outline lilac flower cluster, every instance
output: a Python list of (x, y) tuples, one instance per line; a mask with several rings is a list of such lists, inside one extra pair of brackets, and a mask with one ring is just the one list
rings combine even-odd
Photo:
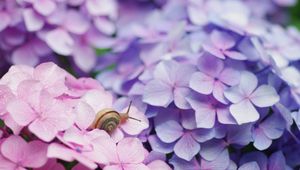
[(113, 45), (113, 40), (112, 36), (115, 32), (116, 28), (114, 22), (118, 15), (117, 4), (115, 0), (27, 0), (4, 0), (0, 2), (0, 47), (1, 57), (6, 59), (9, 63), (16, 64), (24, 64), (34, 66), (41, 62), (50, 61), (57, 61), (57, 56), (65, 56), (72, 57), (72, 60), (81, 71), (88, 72), (95, 66), (96, 60), (96, 55), (95, 48), (109, 48)]
[[(152, 150), (169, 156), (167, 160), (176, 170), (191, 170), (210, 169), (214, 170), (237, 169), (241, 170), (252, 169), (292, 169), (300, 166), (299, 152), (299, 134), (300, 74), (299, 69), (300, 33), (295, 27), (284, 27), (269, 22), (256, 7), (254, 1), (220, 0), (207, 1), (203, 0), (175, 1), (170, 0), (156, 8), (133, 3), (130, 7), (130, 13), (121, 15), (117, 23), (118, 33), (116, 43), (112, 50), (117, 54), (110, 54), (102, 58), (102, 62), (95, 68), (101, 69), (111, 65), (115, 65), (114, 69), (102, 72), (96, 77), (105, 87), (117, 95), (128, 96), (140, 110), (144, 110), (150, 121), (150, 127), (142, 133), (142, 137), (148, 140)], [(273, 1), (284, 6), (294, 3), (294, 1)]]

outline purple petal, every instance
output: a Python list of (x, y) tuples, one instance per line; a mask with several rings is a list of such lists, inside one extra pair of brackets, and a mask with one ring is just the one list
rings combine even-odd
[(216, 159), (219, 154), (226, 148), (226, 145), (224, 141), (222, 140), (211, 140), (201, 144), (201, 149), (200, 154), (204, 159), (208, 161), (212, 161)]
[(63, 24), (64, 28), (65, 28), (69, 31), (75, 34), (80, 34), (80, 35), (84, 33), (88, 30), (90, 22), (89, 21), (85, 16), (78, 12), (74, 10), (69, 10), (66, 15), (65, 18), (65, 20)]
[(234, 117), (238, 124), (242, 124), (246, 123), (253, 122), (257, 121), (259, 118), (259, 114), (255, 108), (249, 100), (245, 99), (244, 100), (236, 104), (232, 104), (229, 109), (233, 117)]
[(198, 61), (197, 65), (199, 70), (204, 73), (212, 77), (216, 77), (219, 76), (219, 75), (224, 68), (224, 64), (222, 60), (218, 59), (215, 57), (206, 53), (205, 54), (201, 56), (198, 60)]
[(246, 60), (247, 58), (245, 55), (239, 52), (235, 51), (225, 51), (224, 54), (230, 58), (237, 60)]
[(254, 130), (253, 135), (254, 141), (253, 145), (259, 150), (264, 150), (268, 148), (272, 143), (272, 139), (271, 141), (264, 133), (261, 129), (258, 128)]
[(280, 137), (284, 133), (285, 129), (285, 125), (284, 120), (281, 118), (282, 117), (276, 114), (274, 114), (260, 124), (259, 126), (264, 132), (267, 137), (271, 139), (276, 139)]
[(216, 47), (205, 44), (203, 44), (203, 46), (204, 50), (208, 52), (214, 56), (220, 58), (220, 59), (224, 59), (226, 58), (223, 52), (222, 52), (218, 49)]
[(193, 74), (190, 80), (189, 86), (194, 90), (202, 94), (208, 94), (212, 93), (214, 85), (214, 79), (201, 72), (197, 72)]
[(228, 102), (225, 98), (224, 95), (224, 90), (226, 87), (223, 83), (219, 81), (215, 81), (214, 85), (213, 94), (214, 98), (218, 100), (220, 102), (224, 104), (228, 104)]
[(217, 117), (219, 122), (223, 124), (235, 124), (237, 123), (232, 115), (230, 114), (229, 109), (225, 108), (220, 108), (222, 109), (217, 109)]
[(218, 78), (219, 78), (219, 80), (228, 85), (233, 86), (238, 84), (240, 80), (240, 73), (238, 71), (231, 68), (225, 68), (222, 72)]
[(42, 17), (43, 16), (41, 16), (37, 14), (31, 9), (26, 9), (23, 13), (25, 25), (28, 31), (32, 31), (31, 32), (40, 30), (44, 25), (44, 21)]
[(77, 44), (79, 45), (75, 45), (73, 52), (73, 57), (76, 64), (80, 69), (86, 72), (88, 72), (95, 66), (96, 62), (96, 55), (94, 49), (89, 46), (85, 44)]
[(283, 151), (278, 151), (274, 153), (270, 156), (269, 161), (268, 169), (271, 170), (275, 170), (286, 169), (285, 166), (286, 168), (286, 163), (285, 158), (282, 152)]
[(31, 46), (27, 45), (22, 45), (24, 46), (21, 46), (14, 51), (12, 55), (12, 62), (15, 64), (23, 64), (27, 65), (34, 66), (37, 64), (38, 64), (39, 58), (34, 52)]
[(251, 134), (252, 125), (248, 124), (244, 124), (246, 125), (233, 125), (229, 127), (227, 137), (227, 141), (228, 143), (242, 145), (242, 146), (246, 145), (252, 141), (252, 132)]
[(244, 96), (249, 96), (255, 89), (257, 87), (258, 81), (256, 77), (253, 73), (247, 71), (243, 71), (241, 74), (241, 77), (239, 87), (240, 90)]
[(253, 151), (255, 152), (252, 152), (244, 154), (240, 160), (240, 164), (244, 164), (248, 162), (257, 162), (257, 163), (259, 166), (260, 170), (267, 170), (268, 159), (266, 155), (264, 153), (257, 151)]
[(171, 120), (164, 123), (158, 124), (157, 124), (155, 128), (157, 135), (162, 141), (167, 143), (171, 143), (175, 141), (180, 138), (183, 134), (183, 129), (178, 122)]
[(234, 46), (235, 44), (235, 42), (233, 38), (228, 34), (224, 32), (220, 32), (220, 31), (215, 30), (211, 33), (210, 38), (211, 40), (214, 45), (220, 49), (225, 50), (230, 48)]
[(279, 97), (276, 91), (273, 87), (266, 85), (261, 85), (263, 86), (259, 86), (252, 94), (250, 98), (252, 99), (250, 99), (253, 103), (253, 104), (259, 107), (266, 107), (271, 106), (279, 102)]
[(239, 168), (238, 170), (260, 170), (260, 168), (256, 162), (249, 162), (244, 164), (240, 167)]
[(172, 158), (171, 158), (169, 162), (174, 166), (174, 170), (199, 170), (200, 168), (200, 166), (197, 160), (194, 157), (191, 161), (187, 161), (178, 157), (174, 154)]
[(195, 140), (190, 134), (184, 134), (179, 141), (175, 144), (174, 149), (175, 154), (179, 157), (183, 159), (188, 161), (192, 160), (192, 159), (200, 150), (200, 144), (196, 141)]
[(56, 8), (56, 3), (51, 0), (37, 0), (33, 1), (33, 6), (36, 11), (42, 15), (47, 16), (51, 14)]
[(228, 150), (227, 149), (225, 150), (219, 154), (217, 158), (215, 160), (211, 161), (207, 161), (203, 159), (201, 159), (201, 169), (207, 169), (218, 170), (222, 170), (227, 169), (228, 165), (229, 167), (230, 162)]
[(189, 109), (190, 107), (189, 103), (187, 102), (185, 98), (190, 94), (190, 89), (185, 87), (177, 87), (176, 89), (175, 87), (174, 94), (174, 102), (177, 107), (181, 109)]
[(152, 135), (148, 137), (148, 141), (150, 144), (153, 151), (155, 151), (166, 154), (169, 153), (173, 152), (173, 150), (175, 143), (165, 143), (160, 140), (156, 135)]
[(9, 24), (11, 20), (11, 19), (8, 13), (4, 12), (5, 11), (0, 11), (0, 16), (1, 20), (0, 25), (0, 32), (4, 30)]
[(245, 96), (243, 95), (238, 86), (234, 86), (234, 87), (229, 88), (224, 91), (224, 95), (227, 99), (233, 103), (237, 103), (243, 100)]
[(166, 107), (173, 101), (173, 97), (172, 88), (167, 84), (159, 80), (153, 80), (146, 84), (146, 85), (144, 90), (143, 101), (151, 105), (158, 106), (162, 106)]
[[(58, 28), (56, 29), (51, 31), (47, 33), (46, 37), (46, 41), (49, 46), (57, 53), (62, 55), (66, 55), (66, 56), (71, 54), (73, 49), (74, 43), (74, 41), (68, 32), (67, 32), (63, 29)], [(57, 38), (58, 37), (60, 38)]]

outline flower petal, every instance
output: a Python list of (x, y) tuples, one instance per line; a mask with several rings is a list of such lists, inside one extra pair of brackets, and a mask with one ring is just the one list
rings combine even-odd
[(220, 49), (225, 50), (230, 48), (234, 46), (235, 44), (235, 42), (233, 38), (228, 34), (227, 33), (215, 30), (213, 30), (210, 36), (210, 38), (213, 44)]
[(168, 121), (160, 124), (156, 124), (155, 128), (157, 135), (162, 141), (167, 143), (171, 143), (175, 141), (180, 138), (183, 134), (183, 129), (178, 122), (171, 120)]
[(153, 80), (146, 84), (144, 91), (143, 100), (144, 102), (154, 106), (162, 106), (167, 107), (173, 100), (173, 95), (171, 87), (163, 82), (159, 80)]
[(28, 156), (27, 154), (26, 156), (24, 152), (27, 146), (27, 144), (25, 140), (24, 140), (19, 136), (13, 136), (13, 135), (9, 137), (1, 144), (1, 152), (4, 157), (15, 163), (19, 163), (21, 161), (26, 157)]
[(125, 138), (119, 142), (117, 146), (117, 150), (119, 158), (121, 162), (121, 163), (136, 164), (143, 162), (143, 161), (145, 158), (144, 152), (144, 148), (140, 140), (136, 138)]
[(212, 93), (214, 85), (214, 79), (211, 77), (201, 72), (197, 72), (193, 74), (190, 80), (189, 86), (194, 90), (202, 94), (208, 94)]
[(200, 144), (196, 141), (195, 140), (190, 134), (184, 134), (179, 141), (175, 144), (174, 149), (175, 154), (179, 157), (185, 160), (190, 161), (200, 150)]
[(24, 154), (26, 155), (28, 155), (23, 158), (22, 162), (21, 162), (24, 167), (38, 168), (44, 165), (47, 161), (47, 144), (44, 143), (40, 141), (35, 140), (37, 141), (33, 141), (29, 143), (28, 142), (26, 149), (24, 150)]
[(254, 162), (253, 160), (253, 162), (249, 162), (244, 164), (241, 166), (240, 166), (238, 170), (260, 170), (260, 168), (257, 163), (258, 162)]
[(258, 128), (257, 130), (256, 128), (253, 134), (254, 141), (253, 145), (259, 150), (264, 150), (268, 148), (272, 143), (272, 140), (267, 137), (262, 130)]
[[(46, 39), (45, 39), (50, 48), (51, 48), (57, 53), (61, 55), (65, 55), (66, 56), (71, 55), (73, 49), (74, 43), (74, 41), (70, 34), (63, 29), (59, 28), (56, 29), (51, 31), (46, 34)], [(57, 38), (58, 37), (60, 38)]]
[(22, 100), (19, 99), (15, 99), (10, 102), (9, 102), (7, 106), (7, 110), (14, 120), (17, 123), (22, 126), (26, 126), (27, 125), (37, 117), (37, 116), (34, 111), (33, 111), (29, 105)]
[(51, 14), (56, 8), (56, 3), (50, 0), (35, 0), (34, 2), (33, 0), (33, 5), (34, 9), (42, 15), (47, 16)]
[(259, 114), (255, 108), (249, 100), (245, 99), (244, 100), (236, 104), (232, 104), (229, 108), (232, 115), (235, 119), (239, 125), (242, 124), (246, 123), (253, 122), (257, 121), (259, 118)]
[(44, 21), (42, 17), (33, 10), (28, 8), (24, 10), (23, 14), (25, 25), (27, 29), (27, 30), (31, 32), (40, 30), (44, 25)]
[(279, 102), (280, 97), (279, 96), (274, 88), (270, 86), (266, 85), (261, 85), (263, 86), (260, 86), (252, 93), (250, 101), (254, 103), (253, 104), (259, 107), (266, 107), (271, 106)]

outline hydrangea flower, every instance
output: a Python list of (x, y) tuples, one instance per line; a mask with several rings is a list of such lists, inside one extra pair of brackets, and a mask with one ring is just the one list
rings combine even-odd
[(233, 103), (229, 108), (232, 115), (239, 124), (247, 123), (257, 121), (259, 118), (259, 114), (253, 105), (260, 107), (266, 107), (271, 106), (275, 104), (279, 101), (279, 97), (274, 88), (270, 86), (266, 85), (262, 85), (257, 88), (258, 80), (255, 75), (249, 72), (241, 72), (241, 79), (239, 85), (226, 90), (224, 94), (227, 99)]
[(44, 165), (47, 161), (47, 156), (46, 158), (47, 150), (47, 144), (37, 140), (36, 141), (32, 141), (28, 143), (23, 139), (19, 136), (10, 136), (1, 143), (0, 162), (1, 162), (0, 167), (2, 169), (8, 169), (6, 170), (15, 169), (36, 168), (38, 168)]

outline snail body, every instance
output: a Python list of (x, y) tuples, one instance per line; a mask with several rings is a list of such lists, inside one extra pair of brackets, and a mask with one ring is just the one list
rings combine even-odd
[(114, 110), (115, 109), (107, 108), (102, 110), (98, 112), (93, 123), (92, 124), (91, 128), (95, 129), (96, 128), (104, 130), (109, 133), (111, 133), (121, 124), (127, 121), (128, 118), (135, 119), (133, 120), (141, 121), (130, 117), (129, 116), (128, 114), (131, 106), (131, 102), (126, 113), (120, 113)]

